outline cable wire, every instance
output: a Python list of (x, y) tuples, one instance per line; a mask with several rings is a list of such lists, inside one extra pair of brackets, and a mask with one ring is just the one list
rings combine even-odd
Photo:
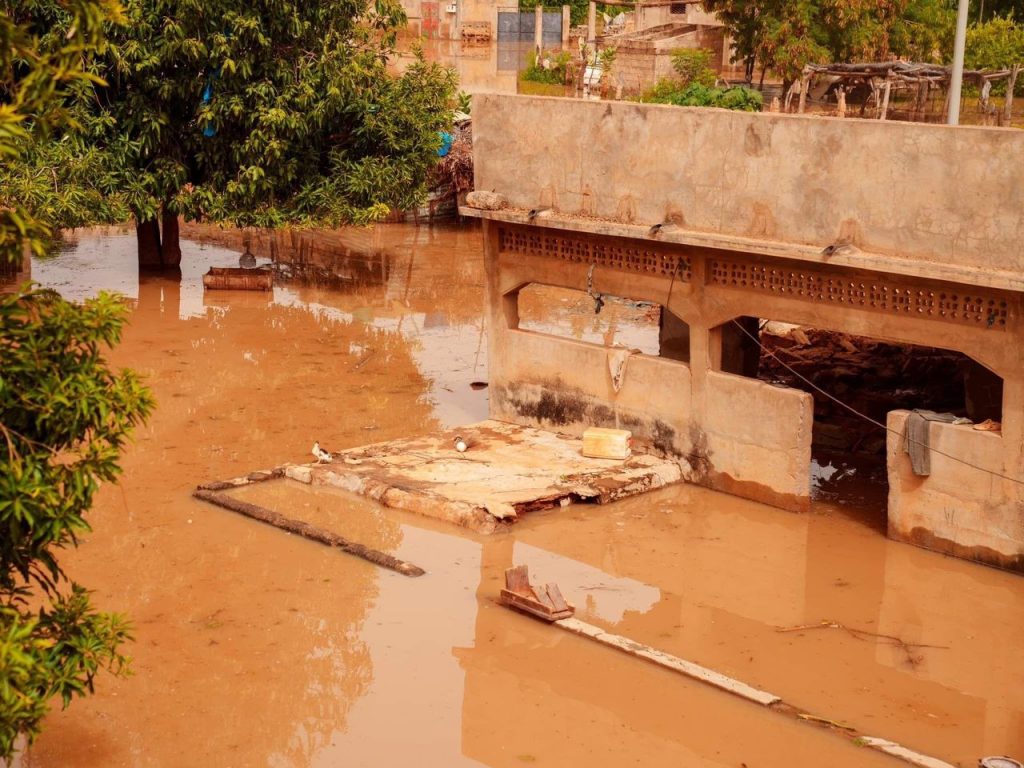
[(797, 371), (769, 349), (764, 346), (760, 339), (756, 337), (745, 328), (735, 318), (730, 321), (743, 333), (758, 345), (761, 350), (814, 390), (858, 417), (887, 432), (897, 435), (930, 451), (953, 461), (1011, 482), (1024, 486), (1024, 481), (978, 465), (925, 444), (897, 431), (861, 412), (852, 406), (842, 401), (820, 387)]

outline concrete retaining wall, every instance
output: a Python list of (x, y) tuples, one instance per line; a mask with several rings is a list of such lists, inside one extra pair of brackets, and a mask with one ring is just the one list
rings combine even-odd
[(1024, 502), (1020, 485), (977, 468), (981, 467), (1010, 476), (1019, 476), (1000, 433), (977, 431), (968, 425), (959, 426), (934, 422), (929, 425), (930, 446), (936, 450), (931, 453), (931, 475), (924, 477), (914, 474), (909, 457), (904, 448), (903, 435), (909, 411), (893, 411), (888, 417), (887, 461), (889, 478), (888, 529), (891, 537), (950, 554), (1015, 570), (1024, 570)]
[(805, 116), (528, 97), (479, 96), (473, 110), (476, 188), (500, 191), (513, 205), (528, 209), (546, 205), (565, 213), (587, 212), (611, 220), (652, 225), (672, 218), (687, 229), (824, 247), (841, 240), (872, 252), (916, 261), (1024, 272), (1024, 131), (855, 120), (826, 120)]
[[(907, 413), (889, 414), (889, 532), (894, 538), (998, 566), (1024, 571), (1024, 237), (1024, 131), (939, 126), (527, 97), (479, 96), (474, 108), (475, 186), (502, 194), (511, 205), (499, 211), (464, 210), (485, 221), (493, 416), (578, 434), (586, 425), (624, 426), (660, 450), (677, 455), (689, 480), (789, 509), (809, 507), (812, 401), (806, 394), (723, 372), (727, 323), (740, 316), (769, 318), (896, 342), (941, 347), (965, 353), (1003, 379), (1001, 434), (932, 423), (931, 445), (957, 460), (935, 454), (930, 478), (913, 476), (900, 438)], [(530, 282), (585, 290), (590, 277), (598, 292), (661, 304), (688, 327), (689, 363), (637, 356), (630, 361), (625, 387), (617, 394), (611, 389), (607, 348), (519, 330), (515, 293)]]

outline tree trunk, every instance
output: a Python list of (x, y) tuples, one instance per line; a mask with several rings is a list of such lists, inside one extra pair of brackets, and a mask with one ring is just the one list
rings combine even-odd
[(158, 222), (155, 218), (136, 222), (136, 230), (139, 267), (143, 269), (160, 269), (162, 265), (160, 235)]
[(161, 251), (163, 268), (180, 269), (181, 253), (179, 233), (179, 222), (177, 214), (168, 210), (165, 206), (162, 213), (162, 237)]

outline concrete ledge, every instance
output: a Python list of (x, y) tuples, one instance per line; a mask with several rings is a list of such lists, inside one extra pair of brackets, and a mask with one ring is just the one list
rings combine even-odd
[(510, 207), (495, 211), (459, 206), (460, 216), (552, 229), (586, 233), (750, 254), (884, 273), (889, 273), (982, 287), (1024, 292), (1024, 274), (1017, 271), (979, 268), (907, 258), (894, 257), (849, 247), (831, 256), (824, 255), (823, 250), (829, 243), (818, 246), (702, 231), (680, 227), (663, 228), (654, 236), (650, 231), (656, 221), (639, 225), (592, 217), (570, 215), (548, 211), (530, 218), (530, 210)]
[[(336, 453), (331, 463), (289, 466), (285, 475), (302, 483), (330, 485), (371, 499), (384, 505), (451, 522), (481, 533), (493, 533), (514, 523), (522, 514), (577, 503), (605, 503), (680, 481), (682, 472), (675, 461), (638, 453), (622, 461), (582, 457), (581, 441), (542, 430), (491, 420), (431, 436), (381, 443)], [(469, 445), (465, 452), (458, 452), (454, 446), (457, 435)]]

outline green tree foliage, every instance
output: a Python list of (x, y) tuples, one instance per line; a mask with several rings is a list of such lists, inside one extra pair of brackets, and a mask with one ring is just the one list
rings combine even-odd
[(906, 57), (923, 61), (942, 59), (951, 39), (953, 10), (947, 0), (707, 0), (704, 5), (707, 9), (718, 13), (735, 40), (738, 60), (746, 62), (748, 79), (753, 77), (755, 64), (775, 72), (787, 83), (797, 79), (805, 65), (812, 62), (884, 60), (896, 57)]
[(979, 23), (997, 17), (1005, 17), (1012, 16), (1018, 19), (1024, 19), (1024, 0), (971, 0), (970, 7), (970, 19)]
[(995, 17), (981, 24), (972, 25), (968, 30), (966, 43), (965, 62), (966, 66), (973, 69), (989, 69), (994, 70), (1003, 69), (1015, 64), (1024, 64), (1024, 23), (1017, 22), (1012, 18)]
[(76, 544), (79, 536), (90, 529), (84, 517), (101, 482), (112, 482), (119, 472), (118, 457), (131, 429), (151, 411), (150, 394), (131, 371), (112, 372), (103, 356), (104, 348), (117, 343), (128, 311), (119, 299), (105, 294), (80, 306), (65, 301), (52, 291), (26, 290), (0, 297), (0, 526), (5, 533), (0, 539), (0, 756), (9, 757), (19, 733), (34, 738), (52, 697), (60, 696), (65, 706), (75, 697), (92, 692), (94, 677), (100, 669), (125, 672), (126, 659), (118, 649), (130, 634), (122, 616), (94, 612), (85, 589), (68, 581), (56, 558), (59, 549)]
[[(151, 408), (150, 396), (131, 372), (112, 373), (102, 357), (102, 348), (117, 341), (126, 313), (120, 301), (105, 295), (79, 308), (53, 293), (26, 289), (0, 297), (0, 528), (4, 533), (0, 540), (0, 760), (11, 757), (20, 734), (32, 741), (53, 698), (59, 696), (66, 707), (73, 698), (90, 692), (101, 668), (123, 674), (127, 660), (119, 650), (129, 634), (123, 617), (93, 611), (87, 591), (67, 579), (55, 556), (89, 528), (84, 518), (99, 483), (116, 477), (118, 453), (129, 431)], [(73, 144), (76, 126), (72, 95), (92, 87), (96, 78), (83, 70), (91, 52), (102, 45), (102, 24), (118, 19), (119, 6), (106, 0), (67, 0), (61, 5), (24, 0), (0, 5), (0, 260), (19, 261), (26, 249), (41, 253), (55, 227), (89, 216), (88, 210), (104, 205), (75, 186), (96, 168), (92, 154), (79, 155)]]
[[(1024, 66), (1024, 23), (1018, 22), (1012, 17), (993, 17), (983, 23), (973, 25), (968, 28), (965, 56), (965, 64), (968, 68), (998, 70), (1007, 68), (1015, 64)], [(1014, 94), (1024, 95), (1024, 73), (1017, 76)], [(1005, 94), (1007, 87), (1006, 80), (994, 83), (993, 92), (999, 94)]]
[(683, 48), (671, 52), (671, 62), (680, 86), (686, 87), (692, 83), (696, 83), (708, 87), (713, 87), (717, 80), (717, 75), (711, 65), (711, 51), (704, 49), (691, 49)]
[(86, 194), (81, 187), (65, 182), (95, 175), (94, 156), (80, 155), (67, 135), (67, 129), (75, 126), (74, 113), (68, 106), (69, 96), (91, 88), (96, 78), (83, 69), (84, 54), (102, 45), (102, 25), (117, 18), (119, 6), (112, 0), (25, 0), (1, 0), (0, 5), (0, 259), (7, 261), (19, 260), (26, 246), (40, 254), (55, 227), (78, 222), (107, 205), (97, 194)]
[[(589, 0), (569, 0), (564, 4), (570, 6), (570, 24), (574, 26), (586, 24), (588, 20), (589, 4)], [(534, 12), (537, 4), (536, 0), (519, 0), (518, 7), (521, 12)], [(556, 1), (558, 0), (554, 0), (542, 3), (545, 12), (561, 12), (563, 4)], [(597, 9), (601, 9), (600, 3)]]
[[(419, 57), (399, 76), (387, 69), (396, 33), (406, 20), (397, 0), (332, 0), (124, 0), (127, 23), (109, 30), (110, 43), (94, 70), (107, 84), (97, 87), (88, 134), (90, 145), (103, 151), (107, 167), (98, 187), (122, 195), (138, 223), (141, 263), (147, 266), (176, 266), (179, 259), (177, 216), (268, 227), (290, 223), (330, 225), (373, 222), (393, 207), (406, 208), (422, 199), (440, 141), (438, 131), (450, 126), (454, 73)], [(163, 243), (156, 223), (163, 217)]]

